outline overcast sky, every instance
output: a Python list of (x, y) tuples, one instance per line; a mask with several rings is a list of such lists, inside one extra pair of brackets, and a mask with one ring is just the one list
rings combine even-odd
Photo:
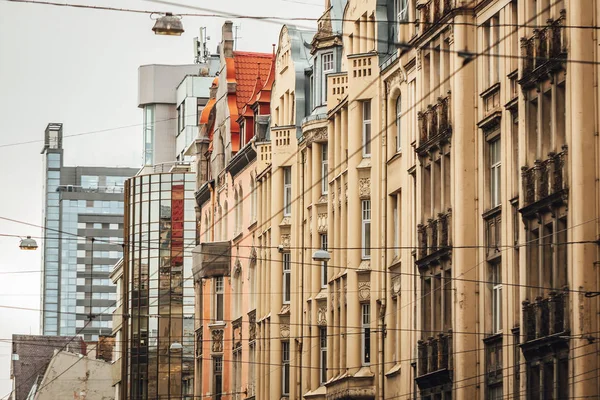
[[(220, 39), (224, 18), (184, 17), (183, 22), (186, 32), (180, 37), (155, 36), (151, 30), (153, 22), (148, 15), (7, 2), (0, 0), (0, 194), (0, 216), (40, 225), (43, 200), (41, 188), (43, 176), (41, 154), (44, 130), (48, 122), (62, 122), (65, 136), (101, 130), (107, 131), (64, 139), (66, 165), (141, 166), (141, 112), (137, 107), (137, 69), (139, 65), (156, 63), (175, 64), (193, 63), (193, 37), (197, 36), (199, 26), (206, 26), (210, 37), (209, 47), (213, 52)], [(39, 334), (39, 313), (34, 311), (12, 310), (1, 306), (13, 306), (40, 309), (40, 273), (11, 273), (17, 271), (39, 271), (41, 267), (40, 251), (28, 252), (18, 250), (18, 238), (0, 237), (0, 399), (10, 392), (10, 343), (5, 341), (14, 333)], [(247, 15), (318, 17), (322, 11), (324, 0), (244, 0), (192, 1), (175, 0), (171, 3), (139, 0), (115, 1), (67, 0), (71, 3), (133, 8), (146, 10), (200, 13), (204, 11), (178, 7), (172, 4), (191, 4)], [(281, 24), (230, 18), (241, 27), (237, 50), (271, 52), (272, 44), (277, 42)], [(41, 229), (0, 219), (0, 234), (41, 236)], [(316, 27), (316, 22), (303, 21), (297, 25)], [(39, 142), (10, 146), (4, 145), (30, 141)]]

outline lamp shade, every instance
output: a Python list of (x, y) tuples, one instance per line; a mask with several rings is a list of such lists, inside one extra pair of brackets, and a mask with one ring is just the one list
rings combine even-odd
[(37, 242), (29, 236), (28, 235), (25, 239), (21, 239), (19, 246), (21, 250), (36, 250), (38, 247)]
[(172, 13), (167, 13), (157, 19), (153, 28), (152, 29), (156, 34), (161, 35), (169, 35), (180, 36), (184, 31), (180, 16), (173, 15)]
[(321, 249), (317, 250), (313, 253), (313, 260), (316, 261), (329, 261), (331, 257), (330, 253), (328, 251)]

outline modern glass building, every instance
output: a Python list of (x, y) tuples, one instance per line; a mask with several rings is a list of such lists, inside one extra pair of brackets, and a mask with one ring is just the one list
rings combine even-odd
[(125, 236), (127, 240), (123, 277), (125, 284), (124, 308), (129, 316), (123, 327), (123, 335), (129, 348), (123, 351), (129, 356), (124, 367), (128, 382), (128, 398), (140, 400), (162, 398), (190, 399), (193, 393), (194, 337), (194, 288), (192, 276), (192, 249), (196, 246), (195, 211), (195, 173), (164, 173), (137, 176), (125, 181)]
[[(110, 313), (116, 303), (116, 290), (108, 278), (111, 268), (122, 255), (123, 232), (123, 196), (125, 179), (135, 174), (137, 170), (130, 168), (89, 167), (64, 167), (64, 151), (62, 145), (62, 124), (52, 123), (47, 126), (45, 133), (45, 145), (43, 149), (45, 177), (44, 186), (45, 199), (43, 216), (44, 228), (43, 254), (42, 305), (41, 327), (44, 335), (55, 335), (70, 336), (81, 333), (85, 340), (97, 340), (99, 334), (110, 334), (112, 317)], [(88, 324), (89, 314), (96, 315)]]

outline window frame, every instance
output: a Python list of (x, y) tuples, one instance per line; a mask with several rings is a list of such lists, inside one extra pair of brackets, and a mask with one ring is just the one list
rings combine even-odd
[(372, 114), (371, 99), (361, 101), (362, 105), (362, 154), (363, 158), (367, 158), (371, 157), (372, 133)]
[[(213, 396), (212, 396), (214, 400), (221, 400), (223, 393), (223, 355), (212, 355), (213, 379), (213, 383), (212, 388)], [(217, 388), (218, 385), (221, 388)]]
[(490, 208), (494, 208), (501, 205), (501, 169), (502, 163), (501, 142), (501, 138), (499, 134), (496, 134), (487, 141), (488, 155), (489, 185)]
[(292, 202), (292, 179), (291, 166), (283, 166), (283, 184), (284, 208), (283, 212), (284, 216), (291, 216)]
[(363, 260), (367, 260), (371, 259), (371, 199), (366, 199), (361, 201), (361, 257)]
[(322, 325), (319, 329), (319, 356), (320, 354), (319, 363), (319, 383), (322, 385), (327, 382), (327, 327)]
[[(327, 105), (327, 75), (330, 73), (335, 72), (335, 60), (334, 53), (332, 51), (321, 54), (321, 72), (322, 76), (321, 91), (321, 105)], [(326, 65), (330, 65), (330, 68), (326, 68)]]
[[(321, 288), (326, 288), (328, 284), (327, 265), (327, 261), (322, 261), (321, 264)], [(319, 236), (320, 244), (320, 248), (323, 250), (327, 250), (328, 242), (328, 237), (326, 233), (324, 234), (320, 234)]]
[(501, 262), (491, 262), (489, 265), (490, 282), (492, 313), (491, 311), (492, 329), (492, 334), (500, 333), (503, 331), (502, 316), (502, 292), (503, 288), (502, 281), (502, 266)]
[(396, 151), (401, 153), (402, 149), (402, 143), (401, 145), (402, 137), (401, 121), (402, 113), (402, 106), (401, 101), (402, 97), (403, 96), (399, 95), (396, 100), (396, 105), (395, 109), (396, 113), (395, 117), (396, 125)]
[(283, 288), (282, 295), (282, 300), (283, 304), (290, 304), (291, 300), (291, 253), (287, 252), (283, 253), (282, 260), (283, 280), (282, 281)]
[(370, 335), (371, 331), (370, 320), (371, 315), (370, 303), (362, 303), (361, 306), (361, 362), (362, 366), (370, 366), (370, 361), (371, 355), (370, 348), (371, 340)]
[[(225, 309), (224, 300), (224, 280), (223, 276), (217, 276), (214, 280), (214, 294), (213, 292), (214, 302), (213, 316), (215, 322), (224, 322), (224, 307)], [(219, 306), (222, 308), (219, 310)]]
[(283, 396), (288, 396), (290, 392), (290, 341), (281, 341), (281, 352), (282, 374), (281, 391)]

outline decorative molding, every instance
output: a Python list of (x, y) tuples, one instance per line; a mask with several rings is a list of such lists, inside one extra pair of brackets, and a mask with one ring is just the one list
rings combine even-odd
[(360, 178), (359, 181), (359, 197), (362, 199), (368, 199), (370, 198), (371, 186), (371, 182), (370, 178)]
[(323, 305), (318, 307), (317, 322), (318, 325), (326, 326), (327, 324), (327, 306), (328, 305), (324, 304)]
[(290, 328), (289, 324), (280, 324), (280, 337), (283, 338), (289, 338), (290, 336)]
[(223, 352), (223, 342), (224, 330), (220, 329), (216, 329), (211, 331), (212, 345), (212, 352)]
[(248, 312), (249, 322), (249, 341), (257, 340), (256, 339), (257, 332), (256, 325), (256, 311), (254, 310), (249, 313)]
[(390, 289), (392, 297), (396, 297), (400, 295), (401, 287), (401, 275), (397, 274), (399, 275), (396, 275), (392, 276)]
[(362, 282), (358, 282), (358, 293), (359, 301), (361, 302), (366, 301), (370, 301), (371, 288), (371, 284), (370, 281), (366, 281)]
[(318, 233), (323, 234), (327, 233), (328, 222), (327, 217), (327, 213), (320, 213), (319, 212), (317, 221), (318, 225)]
[(291, 234), (281, 234), (281, 238), (280, 242), (285, 248), (289, 248), (291, 244)]
[(242, 344), (242, 319), (241, 317), (232, 323), (232, 334), (233, 348), (236, 349), (241, 348)]
[(236, 261), (234, 264), (233, 273), (233, 277), (235, 278), (239, 277), (242, 271), (242, 267), (241, 263), (239, 259), (236, 259)]

